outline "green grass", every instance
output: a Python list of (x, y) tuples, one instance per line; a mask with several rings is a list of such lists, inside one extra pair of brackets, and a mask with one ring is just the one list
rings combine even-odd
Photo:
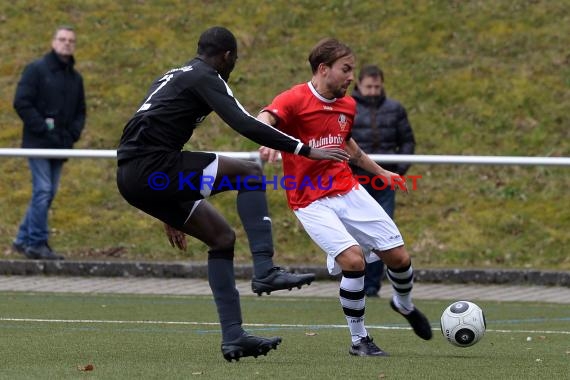
[[(355, 358), (348, 355), (349, 335), (338, 301), (334, 298), (272, 298), (242, 297), (242, 307), (245, 322), (258, 325), (247, 327), (249, 331), (264, 336), (278, 335), (284, 338), (279, 349), (257, 359), (245, 358), (236, 363), (226, 363), (219, 350), (220, 338), (213, 302), (210, 297), (191, 296), (68, 295), (62, 294), (2, 293), (0, 329), (1, 333), (0, 358), (0, 378), (20, 379), (35, 378), (75, 379), (80, 378), (118, 379), (151, 378), (186, 379), (344, 379), (353, 378), (376, 379), (382, 376), (391, 379), (456, 379), (459, 370), (462, 377), (511, 379), (522, 378), (562, 379), (567, 372), (570, 326), (570, 318), (567, 305), (536, 303), (478, 302), (486, 314), (488, 330), (483, 339), (473, 347), (463, 349), (449, 345), (437, 330), (433, 340), (426, 342), (415, 337), (402, 318), (391, 311), (384, 300), (367, 302), (367, 323), (371, 334), (379, 345), (392, 355), (388, 358)], [(420, 305), (437, 329), (439, 314), (451, 301), (422, 301)], [(94, 365), (93, 372), (79, 372), (78, 366)]]
[[(0, 3), (0, 56), (0, 147), (18, 147), (21, 139), (21, 124), (11, 107), (15, 87), (24, 65), (46, 51), (55, 25), (69, 22), (77, 27), (77, 66), (85, 78), (89, 121), (78, 148), (114, 149), (126, 121), (135, 110), (153, 77), (193, 57), (199, 32), (218, 23), (234, 31), (239, 41), (239, 62), (229, 82), (237, 97), (253, 114), (279, 92), (310, 77), (306, 55), (319, 38), (332, 35), (348, 43), (357, 54), (357, 64), (378, 63), (385, 71), (388, 94), (405, 104), (416, 135), (418, 154), (570, 156), (570, 73), (567, 48), (570, 44), (570, 11), (565, 1), (542, 1), (511, 0), (458, 2), (422, 0), (389, 3), (343, 0), (323, 2), (305, 1), (142, 1), (120, 2), (101, 0), (85, 2), (32, 0)], [(484, 166), (414, 165), (409, 173), (422, 175), (418, 191), (398, 196), (397, 220), (417, 267), (457, 266), (570, 270), (568, 225), (570, 221), (568, 168)], [(52, 245), (69, 258), (109, 258), (161, 260), (204, 259), (206, 248), (194, 241), (186, 255), (170, 249), (157, 222), (129, 206), (119, 197), (114, 184), (114, 163), (107, 160), (75, 160), (67, 163), (51, 217)], [(7, 251), (29, 199), (29, 175), (24, 159), (2, 159), (0, 190), (0, 244), (9, 259), (16, 257)], [(280, 263), (324, 263), (324, 256), (308, 238), (286, 206), (282, 190), (268, 193), (275, 230), (275, 242)], [(199, 129), (187, 148), (224, 151), (257, 150), (257, 146), (236, 134), (213, 115)], [(245, 236), (235, 212), (235, 193), (212, 199), (238, 233), (237, 261), (250, 262)], [(278, 166), (267, 173), (281, 173)]]

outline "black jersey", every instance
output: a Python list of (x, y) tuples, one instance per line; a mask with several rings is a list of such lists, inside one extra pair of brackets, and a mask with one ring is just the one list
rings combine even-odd
[(125, 160), (155, 152), (164, 152), (181, 151), (186, 142), (190, 139), (196, 126), (203, 121), (207, 115), (214, 111), (231, 127), (239, 133), (257, 143), (278, 150), (293, 153), (307, 155), (311, 149), (294, 138), (256, 119), (247, 112), (233, 95), (232, 91), (214, 68), (199, 58), (195, 58), (182, 67), (172, 69), (152, 84), (143, 102), (124, 128), (117, 154), (119, 161)]

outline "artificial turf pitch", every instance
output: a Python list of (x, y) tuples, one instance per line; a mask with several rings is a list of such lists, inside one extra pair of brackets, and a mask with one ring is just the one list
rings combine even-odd
[(439, 331), (439, 318), (444, 308), (454, 300), (418, 301), (417, 304), (432, 322), (435, 337), (430, 341), (422, 341), (414, 335), (403, 318), (390, 310), (387, 299), (367, 300), (366, 321), (370, 334), (378, 345), (392, 356), (385, 358), (352, 357), (348, 353), (350, 341), (347, 326), (338, 301), (334, 298), (242, 297), (242, 310), (247, 330), (258, 335), (283, 337), (283, 342), (277, 350), (258, 358), (243, 358), (237, 363), (226, 363), (220, 352), (220, 334), (213, 301), (209, 296), (86, 295), (6, 292), (0, 294), (0, 379), (153, 379), (380, 379), (567, 379), (570, 366), (570, 306), (560, 304), (508, 302), (476, 302), (485, 312), (488, 330), (483, 339), (471, 348), (457, 348), (446, 342)]

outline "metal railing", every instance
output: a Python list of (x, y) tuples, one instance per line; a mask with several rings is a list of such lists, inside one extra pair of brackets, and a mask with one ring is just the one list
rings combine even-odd
[[(371, 154), (370, 156), (375, 162), (391, 163), (432, 164), (459, 164), (482, 165), (534, 165), (557, 166), (570, 166), (570, 157), (538, 157), (516, 156), (475, 156), (453, 155), (387, 155)], [(116, 150), (74, 149), (31, 149), (9, 148), (0, 148), (0, 157), (52, 158), (116, 158)], [(259, 155), (257, 151), (251, 152), (214, 152), (224, 156), (255, 161), (260, 161)]]

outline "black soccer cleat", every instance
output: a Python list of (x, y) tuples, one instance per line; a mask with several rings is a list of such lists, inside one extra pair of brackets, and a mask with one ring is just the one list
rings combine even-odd
[(273, 291), (282, 290), (286, 289), (291, 290), (296, 287), (300, 289), (304, 285), (310, 285), (315, 279), (315, 273), (299, 274), (290, 273), (279, 267), (275, 267), (270, 270), (268, 275), (263, 278), (252, 278), (252, 291), (260, 296), (265, 292), (269, 295)]
[(385, 357), (390, 355), (381, 349), (375, 344), (370, 336), (366, 336), (368, 337), (361, 338), (357, 344), (353, 344), (349, 350), (349, 354), (356, 356), (368, 356)]
[(225, 359), (230, 362), (233, 360), (238, 361), (242, 357), (252, 356), (256, 358), (261, 355), (266, 356), (269, 351), (273, 349), (277, 349), (277, 346), (282, 342), (282, 338), (280, 337), (263, 338), (248, 334), (244, 332), (242, 336), (235, 340), (230, 342), (222, 343), (221, 350)]
[(430, 340), (432, 337), (432, 331), (431, 326), (426, 316), (416, 307), (408, 314), (402, 313), (399, 308), (395, 305), (393, 300), (391, 300), (390, 305), (392, 309), (401, 315), (404, 316), (411, 326), (416, 335), (425, 340)]

